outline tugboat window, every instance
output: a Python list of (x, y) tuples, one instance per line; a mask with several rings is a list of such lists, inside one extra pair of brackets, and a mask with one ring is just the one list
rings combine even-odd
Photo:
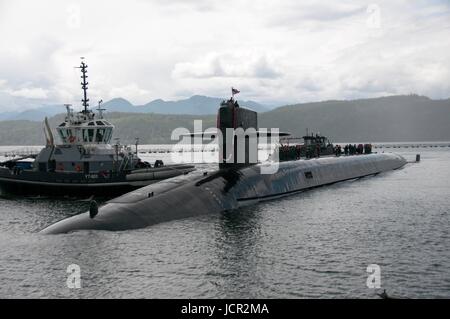
[(105, 129), (98, 129), (97, 131), (96, 138), (96, 142), (100, 142), (99, 143), (103, 142), (105, 135)]
[(83, 136), (83, 140), (84, 142), (88, 142), (88, 131), (87, 129), (83, 129), (82, 132)]
[(65, 130), (58, 130), (58, 132), (63, 143), (67, 143), (66, 142)]
[(61, 130), (61, 136), (63, 140), (64, 143), (66, 143), (68, 139), (71, 135), (71, 130), (69, 129), (65, 129)]
[(104, 137), (104, 142), (107, 143), (110, 141), (112, 133), (112, 129), (111, 128), (107, 128), (109, 129), (106, 129), (105, 138)]
[(94, 136), (94, 131), (96, 130), (92, 129), (88, 129), (88, 140), (89, 142), (93, 142)]
[(308, 172), (304, 172), (305, 177), (308, 179), (312, 179), (313, 177), (313, 175), (311, 171), (306, 171)]

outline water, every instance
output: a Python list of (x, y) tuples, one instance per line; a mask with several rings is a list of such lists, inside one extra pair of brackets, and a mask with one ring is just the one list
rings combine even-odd
[[(159, 298), (376, 298), (375, 289), (368, 289), (366, 285), (368, 264), (378, 264), (381, 268), (381, 285), (389, 294), (411, 298), (450, 298), (450, 237), (449, 232), (450, 198), (450, 148), (397, 150), (408, 159), (413, 161), (416, 153), (421, 153), (422, 161), (418, 164), (409, 164), (401, 170), (321, 188), (298, 195), (226, 213), (174, 221), (139, 230), (118, 232), (96, 231), (84, 231), (63, 235), (41, 235), (36, 232), (54, 221), (86, 210), (86, 203), (67, 200), (0, 198), (0, 298), (61, 297), (90, 298), (106, 297)], [(69, 289), (66, 284), (67, 276), (66, 269), (69, 264), (78, 264), (81, 268), (81, 289)]]

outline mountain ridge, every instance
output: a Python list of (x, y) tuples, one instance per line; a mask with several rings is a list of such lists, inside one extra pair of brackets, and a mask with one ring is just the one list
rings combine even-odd
[[(219, 98), (200, 95), (195, 95), (189, 98), (173, 101), (166, 101), (162, 99), (155, 99), (143, 105), (135, 105), (122, 97), (114, 98), (103, 103), (102, 107), (106, 109), (106, 113), (116, 112), (133, 113), (147, 113), (170, 114), (202, 115), (215, 114), (217, 107), (223, 99)], [(0, 120), (22, 120), (41, 121), (46, 117), (51, 117), (57, 114), (66, 112), (64, 105), (44, 105), (40, 107), (28, 109), (21, 111), (13, 111), (0, 113)], [(242, 105), (253, 109), (259, 112), (269, 111), (269, 107), (253, 101), (239, 101)], [(97, 106), (91, 105), (92, 110)]]

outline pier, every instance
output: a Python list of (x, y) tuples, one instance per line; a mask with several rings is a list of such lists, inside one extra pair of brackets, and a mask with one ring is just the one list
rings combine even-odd
[[(165, 145), (139, 145), (138, 154), (146, 154), (169, 153), (178, 152), (182, 153), (187, 152), (187, 153), (198, 152), (218, 152), (218, 146), (212, 145), (191, 145), (167, 144)], [(446, 142), (415, 142), (393, 143), (388, 142), (384, 143), (372, 143), (373, 149), (397, 149), (420, 148), (450, 148), (450, 141)], [(42, 146), (4, 146), (5, 150), (0, 150), (0, 157), (8, 158), (27, 157), (25, 156), (33, 157), (37, 155)], [(268, 145), (259, 145), (258, 150), (266, 150), (271, 147)], [(336, 144), (344, 145), (348, 143), (337, 143)], [(351, 143), (355, 145), (360, 143)]]

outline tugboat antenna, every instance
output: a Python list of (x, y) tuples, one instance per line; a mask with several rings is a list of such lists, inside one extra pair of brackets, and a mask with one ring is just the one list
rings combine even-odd
[(103, 119), (103, 111), (107, 110), (103, 108), (101, 108), (101, 103), (102, 105), (103, 101), (102, 99), (98, 101), (98, 106), (97, 111), (98, 109), (100, 119)]
[(88, 66), (83, 60), (84, 60), (84, 57), (81, 57), (81, 64), (78, 68), (82, 69), (81, 70), (82, 75), (81, 77), (82, 81), (81, 84), (83, 91), (83, 99), (81, 100), (85, 110), (82, 112), (86, 114), (88, 111), (87, 109), (89, 105), (89, 100), (87, 97), (88, 82), (87, 81), (88, 76), (86, 75)]
[(71, 121), (71, 108), (72, 104), (64, 104), (65, 108), (66, 106), (67, 115), (66, 119), (67, 121)]

